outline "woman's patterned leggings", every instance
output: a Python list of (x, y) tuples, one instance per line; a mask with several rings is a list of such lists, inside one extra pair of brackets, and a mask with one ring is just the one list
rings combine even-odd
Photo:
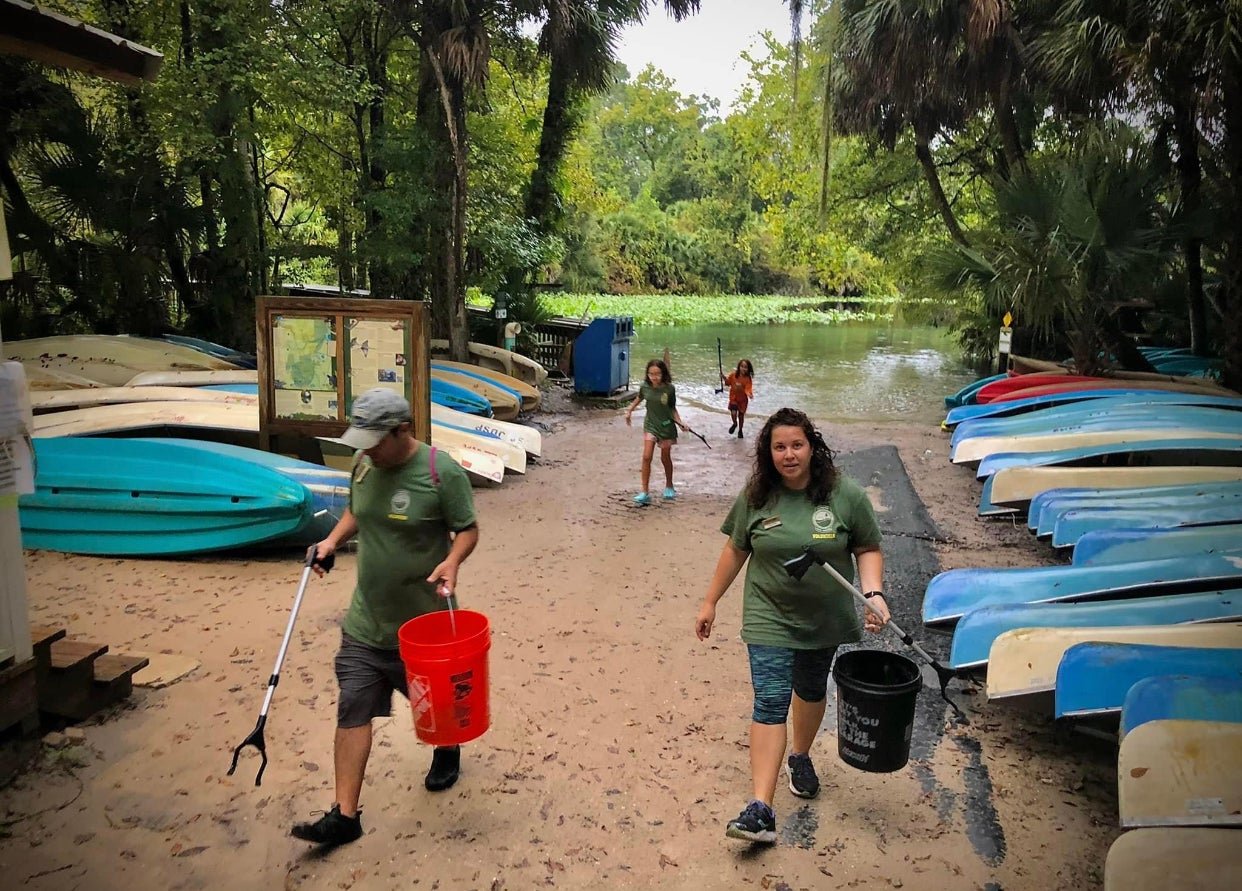
[(753, 721), (760, 724), (784, 724), (787, 719), (793, 693), (806, 702), (819, 702), (825, 699), (828, 675), (837, 647), (809, 650), (750, 644), (748, 648), (754, 698)]

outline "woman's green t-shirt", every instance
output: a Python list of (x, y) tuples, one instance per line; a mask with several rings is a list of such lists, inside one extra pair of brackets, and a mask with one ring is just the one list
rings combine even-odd
[(848, 579), (854, 579), (853, 550), (880, 546), (881, 534), (874, 510), (863, 489), (854, 481), (840, 476), (827, 504), (814, 505), (806, 491), (777, 490), (762, 508), (751, 508), (742, 492), (721, 527), (736, 548), (750, 553), (744, 581), (742, 638), (746, 643), (802, 649), (820, 649), (860, 640), (861, 625), (852, 595), (821, 567), (814, 567), (799, 581), (784, 570), (782, 562), (800, 555), (806, 547)]

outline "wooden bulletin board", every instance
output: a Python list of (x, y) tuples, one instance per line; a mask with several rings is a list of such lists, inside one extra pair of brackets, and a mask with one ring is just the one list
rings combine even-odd
[(339, 436), (348, 425), (349, 409), (357, 395), (376, 387), (386, 387), (403, 395), (412, 405), (414, 435), (424, 442), (430, 442), (430, 355), (428, 306), (425, 302), (336, 298), (315, 298), (259, 296), (256, 301), (257, 353), (261, 448), (270, 450), (273, 435)]

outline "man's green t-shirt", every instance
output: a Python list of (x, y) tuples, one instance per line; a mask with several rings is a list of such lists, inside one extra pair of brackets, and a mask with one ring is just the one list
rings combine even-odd
[(852, 595), (821, 567), (814, 567), (800, 580), (793, 579), (782, 566), (783, 561), (799, 556), (806, 546), (849, 580), (854, 578), (853, 549), (878, 547), (882, 538), (874, 510), (862, 488), (854, 481), (840, 476), (827, 504), (813, 505), (806, 491), (777, 490), (762, 508), (752, 509), (742, 492), (721, 527), (736, 548), (750, 552), (744, 581), (742, 638), (746, 643), (802, 649), (821, 649), (861, 639), (861, 625)]
[(678, 438), (678, 430), (674, 420), (673, 413), (676, 407), (676, 396), (674, 387), (671, 383), (653, 387), (647, 382), (640, 387), (640, 394), (647, 406), (643, 430), (653, 434), (656, 438), (666, 440)]
[(421, 444), (410, 460), (399, 468), (382, 469), (363, 457), (354, 471), (349, 504), (358, 524), (357, 583), (342, 627), (348, 635), (375, 648), (397, 648), (397, 629), (409, 619), (444, 607), (443, 600), (426, 578), (447, 555), (451, 545), (449, 533), (465, 530), (476, 522), (471, 487), (467, 474), (444, 450), (436, 450), (437, 486), (430, 473), (430, 448)]

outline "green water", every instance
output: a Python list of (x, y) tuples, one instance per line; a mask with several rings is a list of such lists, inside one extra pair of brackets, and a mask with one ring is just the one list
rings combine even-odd
[(784, 406), (799, 408), (818, 420), (857, 421), (907, 419), (915, 423), (939, 423), (945, 412), (943, 398), (979, 377), (959, 359), (952, 337), (942, 329), (854, 324), (837, 326), (729, 326), (707, 325), (639, 328), (631, 345), (630, 377), (635, 384), (642, 379), (646, 362), (667, 348), (679, 400), (725, 411), (725, 395), (713, 393), (718, 386), (717, 337), (722, 343), (724, 369), (726, 374), (744, 357), (755, 365), (754, 397), (749, 412), (762, 417)]

